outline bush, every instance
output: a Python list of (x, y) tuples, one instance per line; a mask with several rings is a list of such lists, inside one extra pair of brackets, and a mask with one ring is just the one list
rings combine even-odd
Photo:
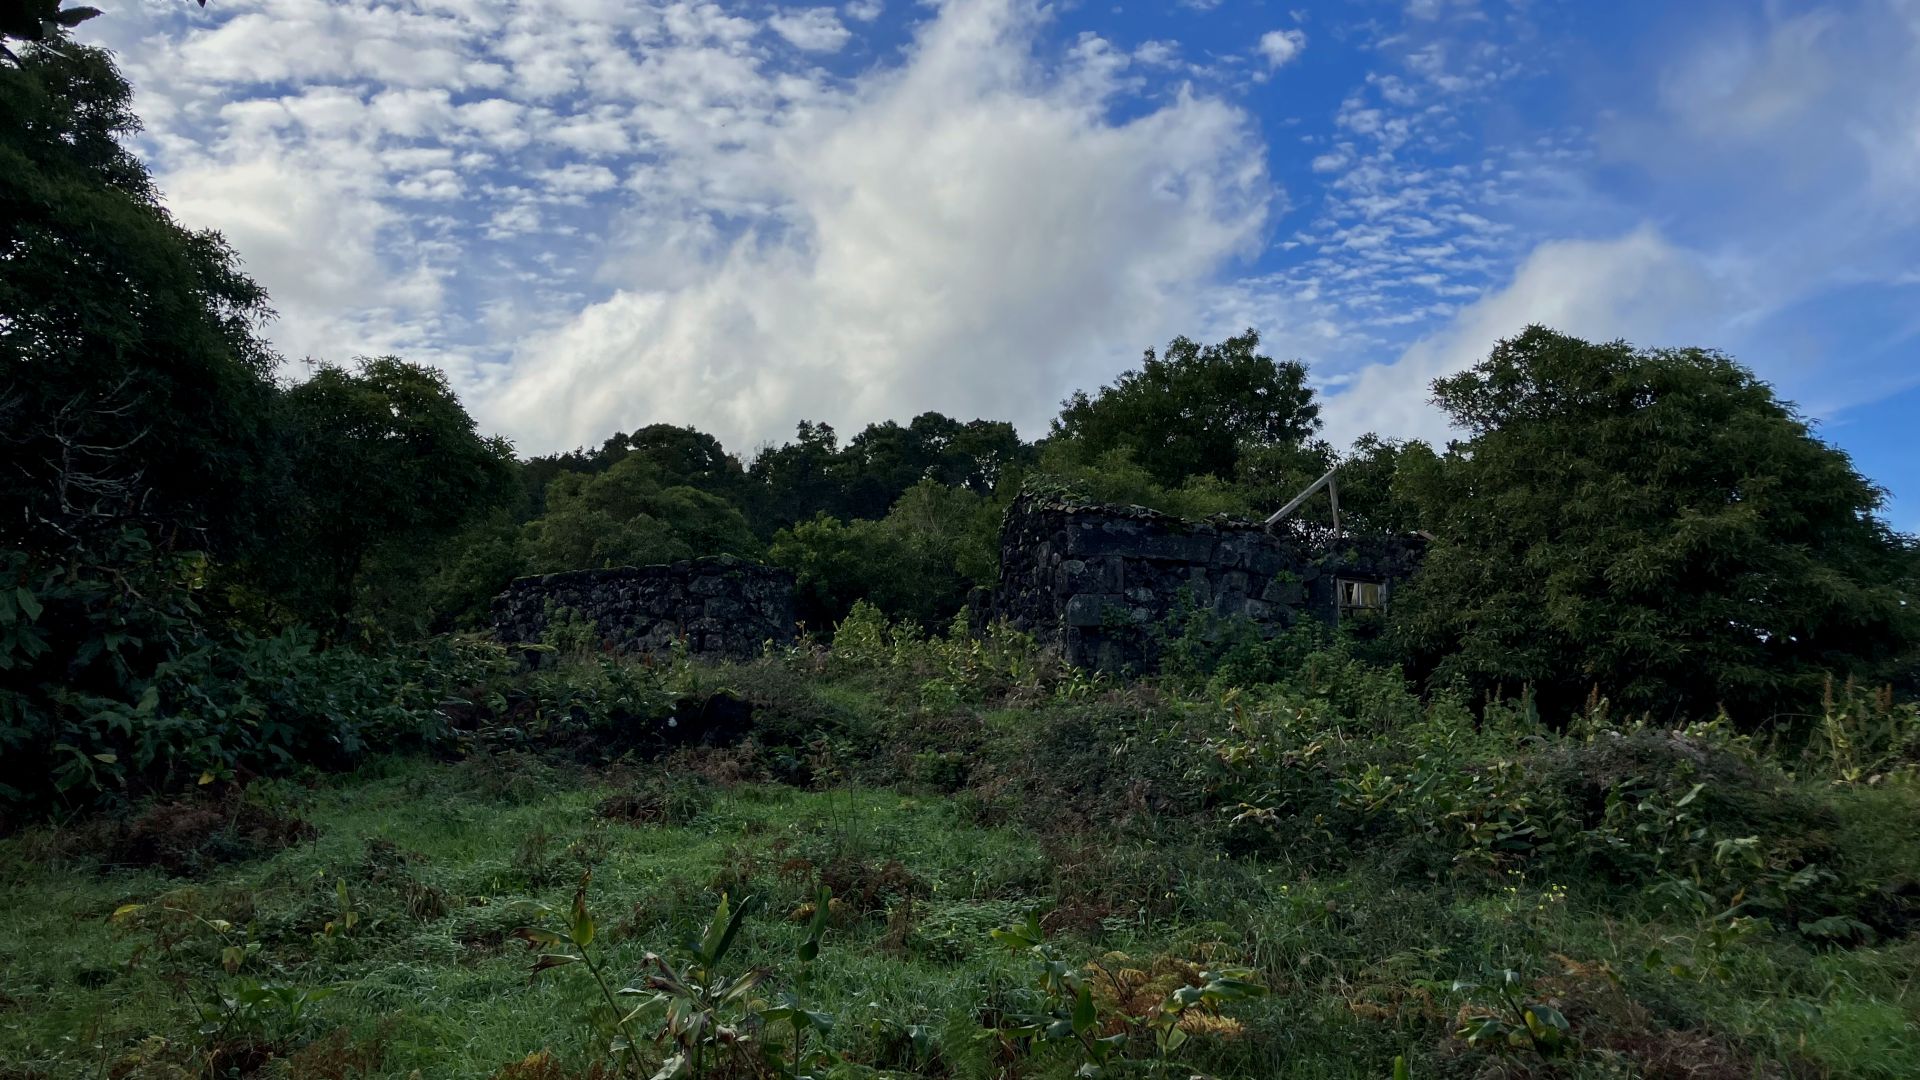
[(928, 481), (907, 490), (884, 519), (841, 521), (823, 513), (777, 533), (769, 550), (769, 560), (796, 573), (797, 605), (803, 624), (827, 627), (845, 616), (862, 601), (897, 619), (914, 621), (925, 627), (938, 626), (964, 605), (969, 588), (990, 583), (997, 572), (996, 542), (1003, 505), (961, 488), (952, 488)]
[(199, 603), (207, 565), (198, 555), (156, 552), (138, 530), (127, 530), (105, 553), (77, 553), (64, 566), (37, 565), (21, 553), (8, 553), (7, 574), (16, 584), (0, 593), (0, 763), (0, 809), (35, 815), (56, 803), (85, 804), (107, 795), (180, 790), (302, 765), (343, 766), (371, 750), (418, 747), (438, 742), (447, 732), (439, 705), (455, 690), (490, 678), (505, 670), (505, 653), (495, 645), (448, 637), (376, 654), (347, 647), (325, 647), (314, 632), (296, 626), (271, 635), (211, 629)]

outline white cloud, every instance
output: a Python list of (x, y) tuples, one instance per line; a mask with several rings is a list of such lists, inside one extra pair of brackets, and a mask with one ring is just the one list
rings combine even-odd
[(540, 171), (534, 175), (551, 193), (567, 196), (583, 195), (608, 191), (617, 186), (618, 180), (612, 171), (604, 166), (571, 163), (562, 168)]
[(801, 10), (783, 11), (769, 19), (769, 27), (797, 48), (817, 52), (833, 52), (843, 48), (852, 34), (839, 20), (832, 8), (817, 7)]
[(843, 7), (847, 17), (862, 22), (870, 22), (878, 18), (884, 12), (884, 0), (852, 0)]
[(1172, 67), (1179, 63), (1179, 42), (1167, 40), (1149, 40), (1136, 47), (1131, 55), (1134, 61), (1151, 67)]
[(1535, 322), (1591, 341), (1625, 339), (1643, 346), (1697, 344), (1708, 327), (1721, 327), (1731, 299), (1729, 289), (1699, 255), (1674, 245), (1655, 229), (1644, 226), (1612, 240), (1543, 242), (1522, 262), (1508, 285), (1463, 308), (1451, 322), (1407, 348), (1395, 361), (1362, 367), (1324, 402), (1327, 436), (1342, 444), (1367, 431), (1444, 442), (1449, 433), (1443, 416), (1428, 403), (1432, 380), (1466, 369), (1486, 356), (1494, 343)]
[(1278, 68), (1292, 61), (1303, 51), (1307, 43), (1305, 33), (1297, 29), (1267, 31), (1259, 40), (1257, 47), (1260, 54), (1264, 56), (1270, 69)]
[[(1029, 54), (1041, 14), (1022, 0), (973, 0), (948, 4), (920, 33), (905, 64), (795, 115), (772, 118), (750, 190), (767, 208), (730, 243), (690, 233), (678, 274), (661, 278), (657, 248), (602, 270), (624, 287), (554, 330), (528, 339), (476, 402), (486, 417), (538, 446), (567, 445), (650, 420), (695, 421), (737, 447), (785, 436), (802, 416), (850, 424), (937, 408), (957, 416), (1010, 417), (1032, 431), (1051, 414), (1063, 387), (1109, 375), (1116, 360), (1187, 325), (1200, 290), (1224, 262), (1257, 246), (1272, 192), (1248, 117), (1227, 104), (1186, 94), (1123, 124), (1104, 119), (1105, 82), (1075, 69), (1050, 72)], [(669, 202), (655, 212), (686, 220)]]

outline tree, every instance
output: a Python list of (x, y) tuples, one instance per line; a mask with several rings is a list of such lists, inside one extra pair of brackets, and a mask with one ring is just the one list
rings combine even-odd
[(720, 497), (687, 485), (662, 486), (662, 475), (648, 455), (632, 454), (599, 475), (569, 474), (558, 478), (548, 489), (547, 513), (526, 526), (524, 533), (530, 568), (541, 573), (612, 566), (656, 564), (723, 553), (758, 558), (762, 547), (739, 511)]
[(795, 441), (777, 447), (767, 446), (759, 450), (748, 469), (749, 493), (746, 505), (757, 530), (763, 535), (771, 535), (777, 528), (838, 508), (840, 490), (836, 465), (839, 451), (837, 435), (831, 425), (803, 420), (798, 424)]
[(1232, 480), (1244, 446), (1297, 445), (1319, 428), (1318, 409), (1303, 366), (1297, 362), (1278, 363), (1258, 353), (1259, 335), (1251, 330), (1216, 345), (1202, 346), (1184, 337), (1175, 338), (1160, 357), (1149, 349), (1140, 368), (1126, 372), (1092, 397), (1080, 390), (1067, 399), (1052, 426), (1053, 438), (1074, 442), (1093, 458), (1116, 449), (1128, 449), (1159, 483), (1173, 488), (1192, 477), (1207, 475)]
[(728, 453), (716, 438), (689, 426), (654, 424), (640, 429), (625, 437), (628, 453), (645, 457), (668, 486), (691, 487), (731, 502), (739, 500), (745, 489), (745, 472), (740, 460)]
[(0, 58), (17, 62), (18, 58), (4, 43), (9, 38), (36, 44), (43, 44), (64, 38), (67, 30), (101, 14), (99, 9), (89, 7), (61, 8), (59, 0), (0, 0)]
[(839, 480), (840, 502), (830, 510), (852, 518), (883, 518), (903, 494), (922, 481), (965, 488), (981, 496), (991, 496), (1003, 474), (1031, 461), (1032, 451), (1009, 423), (979, 420), (963, 423), (933, 411), (916, 416), (906, 427), (892, 421), (868, 425), (839, 454), (833, 469)]
[(239, 270), (232, 252), (216, 233), (184, 231), (162, 209), (146, 169), (118, 140), (139, 128), (130, 108), (131, 91), (103, 51), (65, 44), (58, 51), (29, 46), (17, 65), (0, 65), (0, 455), (1, 543), (33, 548), (70, 546), (88, 532), (138, 526), (164, 544), (233, 553), (254, 543), (275, 499), (285, 493), (269, 432), (275, 358), (254, 333), (268, 313), (265, 293)]
[(866, 599), (892, 618), (913, 620), (930, 627), (944, 624), (964, 603), (970, 587), (991, 583), (997, 573), (997, 536), (1003, 505), (961, 487), (950, 487), (928, 480), (909, 488), (884, 519), (842, 521), (824, 513), (779, 532), (770, 547), (769, 560), (794, 571), (797, 581), (797, 607), (801, 620), (814, 627), (827, 628), (844, 616), (856, 600)]
[[(278, 584), (304, 615), (321, 620), (343, 616), (354, 606), (354, 583), (370, 553), (382, 545), (415, 545), (446, 536), (507, 502), (515, 488), (512, 448), (504, 439), (483, 437), (439, 370), (387, 356), (360, 360), (354, 369), (328, 365), (286, 392), (283, 412), (298, 494), (298, 511), (291, 516), (264, 576)], [(298, 550), (301, 561), (285, 557)]]
[(1470, 436), (1436, 458), (1409, 461), (1396, 483), (1438, 539), (1417, 579), (1396, 603), (1397, 634), (1437, 676), (1481, 689), (1535, 687), (1547, 704), (1568, 707), (1595, 690), (1617, 704), (1667, 717), (1711, 715), (1721, 705), (1747, 721), (1814, 703), (1827, 673), (1877, 676), (1920, 638), (1908, 545), (1875, 516), (1883, 495), (1749, 371), (1722, 354), (1700, 349), (1637, 350), (1624, 343), (1593, 344), (1535, 326), (1500, 344), (1474, 369), (1434, 383), (1435, 403)]
[[(0, 59), (17, 60), (16, 56), (4, 43), (9, 38), (37, 44), (44, 44), (64, 39), (66, 31), (102, 14), (99, 9), (87, 6), (63, 8), (60, 0), (0, 0)], [(198, 5), (204, 8), (207, 0), (197, 0)]]
[(692, 486), (737, 504), (747, 495), (747, 478), (739, 459), (728, 453), (717, 439), (690, 426), (653, 424), (631, 433), (619, 432), (605, 440), (597, 450), (579, 448), (565, 453), (535, 457), (524, 463), (520, 475), (528, 497), (525, 501), (526, 517), (538, 517), (546, 511), (546, 487), (564, 473), (601, 474), (631, 456), (644, 458), (662, 484)]
[(1343, 528), (1355, 534), (1406, 534), (1422, 527), (1418, 509), (1400, 478), (1404, 475), (1423, 475), (1422, 470), (1437, 457), (1429, 445), (1418, 440), (1386, 439), (1370, 432), (1356, 439), (1348, 451), (1340, 456), (1338, 477)]

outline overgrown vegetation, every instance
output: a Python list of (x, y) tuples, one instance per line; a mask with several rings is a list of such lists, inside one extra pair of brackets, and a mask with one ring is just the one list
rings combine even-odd
[[(348, 774), (209, 786), (218, 797), (156, 805), (124, 829), (34, 826), (1, 843), (0, 952), (9, 972), (0, 1053), (26, 1075), (656, 1076), (1341, 1075), (1406, 1075), (1903, 1076), (1920, 1067), (1913, 926), (1920, 911), (1920, 715), (1912, 705), (1836, 685), (1817, 740), (1762, 740), (1718, 721), (1676, 730), (1618, 718), (1597, 698), (1573, 716), (1543, 715), (1529, 698), (1472, 709), (1446, 698), (1426, 700), (1339, 641), (1295, 643), (1294, 677), (1250, 684), (1216, 671), (1158, 685), (1116, 686), (1060, 667), (1018, 634), (929, 636), (863, 606), (833, 636), (746, 664), (650, 666), (583, 653), (530, 671), (495, 665), (442, 708), (463, 752), (451, 760), (379, 758)], [(718, 694), (751, 704), (752, 723), (719, 741), (663, 727), (677, 699)], [(320, 1058), (358, 1061), (359, 1074), (320, 1072)]]
[[(1434, 389), (1468, 436), (1443, 450), (1368, 436), (1343, 454), (1322, 441), (1305, 368), (1262, 356), (1252, 333), (1212, 346), (1181, 339), (1096, 394), (1073, 394), (1048, 439), (1029, 445), (1006, 423), (925, 414), (849, 438), (815, 422), (745, 462), (696, 429), (653, 424), (589, 450), (524, 460), (479, 430), (440, 372), (384, 356), (287, 384), (257, 332), (267, 301), (217, 235), (177, 227), (124, 139), (138, 124), (110, 57), (62, 38), (92, 10), (40, 4), (0, 58), (0, 856), (0, 1076), (368, 1078), (1223, 1076), (1907, 1077), (1919, 1074), (1920, 708), (1914, 701), (1920, 553), (1876, 517), (1882, 494), (1753, 376), (1719, 354), (1594, 345), (1533, 327)], [(1144, 503), (1186, 514), (1262, 514), (1338, 462), (1350, 528), (1431, 533), (1431, 557), (1379, 626), (1267, 636), (1189, 607), (1163, 626), (1166, 669), (1139, 683), (1067, 668), (1029, 636), (959, 615), (968, 588), (994, 579), (999, 517), (1016, 490)], [(728, 552), (793, 568), (807, 632), (752, 663), (606, 654), (585, 619), (556, 611), (547, 642), (500, 644), (478, 636), (489, 600), (514, 574)]]

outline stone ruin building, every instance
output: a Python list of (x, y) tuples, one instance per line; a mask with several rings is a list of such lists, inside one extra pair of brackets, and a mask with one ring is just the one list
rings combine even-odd
[(969, 603), (976, 626), (1000, 619), (1046, 643), (1057, 645), (1071, 665), (1113, 672), (1148, 672), (1157, 665), (1160, 639), (1154, 630), (1188, 605), (1223, 619), (1242, 618), (1268, 636), (1308, 618), (1328, 624), (1383, 614), (1394, 586), (1417, 569), (1426, 542), (1418, 536), (1349, 536), (1277, 518), (1268, 525), (1222, 517), (1194, 522), (1143, 508), (1082, 504), (1023, 494), (1010, 509), (1002, 526), (1000, 575), (996, 588), (977, 590)]
[(748, 658), (760, 655), (765, 642), (788, 643), (795, 639), (794, 578), (789, 572), (727, 555), (653, 566), (572, 571), (517, 579), (492, 604), (494, 635), (506, 642), (543, 641), (551, 620), (568, 612), (592, 623), (603, 642), (619, 650), (645, 654), (665, 654), (681, 639), (692, 654)]
[[(1308, 618), (1332, 625), (1382, 614), (1396, 585), (1415, 570), (1425, 546), (1420, 537), (1355, 537), (1279, 519), (1301, 503), (1299, 498), (1265, 524), (1219, 517), (1194, 522), (1138, 507), (1085, 504), (1023, 494), (1002, 521), (1000, 575), (995, 588), (974, 590), (968, 611), (976, 628), (1000, 619), (1061, 650), (1070, 664), (1119, 673), (1152, 671), (1158, 664), (1162, 625), (1185, 610), (1203, 610), (1223, 620), (1243, 619), (1268, 636)], [(495, 636), (507, 642), (543, 641), (552, 619), (565, 613), (590, 621), (603, 643), (626, 652), (662, 654), (682, 640), (690, 654), (746, 658), (759, 655), (765, 642), (787, 643), (795, 639), (794, 577), (786, 571), (723, 555), (659, 566), (576, 571), (517, 579), (493, 603)]]

